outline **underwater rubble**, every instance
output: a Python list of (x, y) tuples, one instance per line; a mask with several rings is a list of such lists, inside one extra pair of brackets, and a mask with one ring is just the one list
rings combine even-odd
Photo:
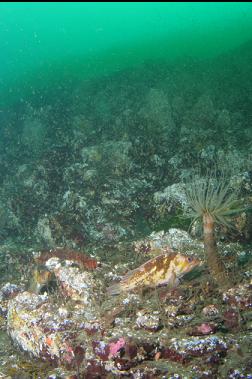
[[(54, 275), (45, 278), (44, 286), (19, 286), (15, 284), (7, 283), (0, 288), (0, 306), (1, 330), (6, 330), (14, 345), (24, 353), (23, 359), (11, 364), (4, 361), (3, 368), (8, 378), (17, 378), (19, 371), (25, 379), (29, 372), (37, 372), (38, 377), (50, 379), (57, 378), (127, 378), (251, 378), (252, 314), (252, 287), (251, 278), (244, 277), (242, 282), (221, 293), (211, 279), (207, 270), (203, 267), (185, 275), (178, 286), (174, 288), (164, 287), (138, 289), (115, 296), (111, 296), (106, 293), (109, 284), (114, 280), (120, 280), (124, 272), (129, 270), (131, 264), (129, 260), (112, 266), (102, 262), (95, 264), (95, 257), (90, 258), (86, 255), (80, 260), (81, 252), (64, 249), (56, 249), (49, 252), (42, 252), (34, 254), (33, 270), (42, 263)], [(182, 235), (181, 244), (185, 245), (185, 235), (183, 231), (171, 229), (166, 233), (153, 233), (145, 240), (132, 242), (131, 248), (140, 251), (145, 261), (156, 254), (165, 253), (171, 249), (169, 243), (174, 241), (174, 232), (177, 237), (177, 244)], [(245, 272), (252, 266), (249, 258), (244, 267)], [(191, 241), (188, 237), (188, 253), (190, 257), (190, 248)], [(147, 244), (149, 248), (147, 256), (143, 247)], [(40, 280), (37, 274), (31, 280)], [(27, 370), (24, 364), (25, 356), (27, 360)], [(196, 246), (201, 243), (194, 240)], [(223, 250), (228, 247), (224, 243)]]

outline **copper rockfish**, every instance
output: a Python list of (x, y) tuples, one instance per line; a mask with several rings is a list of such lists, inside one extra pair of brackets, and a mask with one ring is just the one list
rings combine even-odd
[(114, 284), (108, 288), (108, 293), (111, 295), (116, 295), (122, 292), (133, 290), (136, 288), (151, 287), (153, 288), (162, 285), (168, 285), (171, 287), (175, 287), (179, 283), (179, 279), (185, 274), (192, 270), (196, 266), (200, 265), (200, 261), (192, 257), (186, 256), (179, 253), (165, 253), (167, 254), (162, 254), (148, 261), (139, 267), (127, 273), (119, 283)]

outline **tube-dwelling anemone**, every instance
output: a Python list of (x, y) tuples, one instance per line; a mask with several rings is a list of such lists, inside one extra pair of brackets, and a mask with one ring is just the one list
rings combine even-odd
[(230, 286), (230, 279), (227, 274), (224, 264), (218, 253), (215, 231), (215, 225), (224, 225), (228, 227), (232, 227), (231, 216), (241, 211), (241, 209), (238, 205), (238, 196), (237, 191), (233, 190), (230, 183), (230, 178), (224, 174), (217, 175), (216, 171), (212, 172), (208, 172), (206, 176), (202, 177), (195, 175), (196, 176), (186, 183), (186, 188), (185, 188), (188, 204), (190, 208), (189, 215), (193, 220), (200, 219), (203, 224), (204, 248), (207, 262), (211, 275), (220, 286), (225, 287)]

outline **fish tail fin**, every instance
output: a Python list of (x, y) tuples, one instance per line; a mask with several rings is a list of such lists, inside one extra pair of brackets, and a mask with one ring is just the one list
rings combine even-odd
[(120, 282), (118, 283), (116, 283), (112, 285), (109, 288), (108, 286), (107, 293), (110, 295), (119, 295), (122, 291), (123, 287), (122, 289), (122, 286)]

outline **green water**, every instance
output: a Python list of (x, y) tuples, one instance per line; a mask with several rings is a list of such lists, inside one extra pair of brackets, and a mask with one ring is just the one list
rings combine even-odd
[(231, 49), (252, 38), (252, 3), (227, 2), (213, 3), (162, 3), (156, 2), (144, 3), (73, 3), (6, 3), (2, 2), (0, 6), (0, 43), (1, 49), (0, 72), (0, 82), (3, 90), (8, 82), (8, 88), (29, 82), (30, 78), (35, 76), (35, 82), (48, 80), (52, 77), (66, 75), (77, 77), (95, 77), (126, 68), (141, 64), (147, 60), (173, 60), (178, 57), (191, 56), (200, 58), (211, 57)]

